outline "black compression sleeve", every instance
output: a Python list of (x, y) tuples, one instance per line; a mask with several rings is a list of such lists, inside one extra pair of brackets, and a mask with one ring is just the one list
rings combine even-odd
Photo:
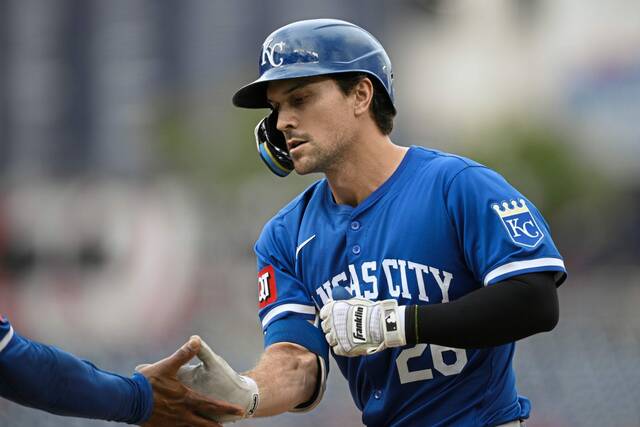
[(405, 329), (407, 344), (428, 343), (457, 348), (480, 348), (500, 345), (518, 340), (540, 332), (552, 330), (558, 322), (559, 312), (556, 286), (552, 273), (544, 272), (520, 275), (470, 293), (457, 300), (443, 304), (408, 306), (405, 311)]

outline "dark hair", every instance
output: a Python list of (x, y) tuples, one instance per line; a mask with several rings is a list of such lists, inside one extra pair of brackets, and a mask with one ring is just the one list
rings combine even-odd
[(374, 92), (370, 107), (370, 111), (379, 130), (385, 135), (390, 134), (393, 128), (393, 122), (396, 112), (386, 91), (378, 80), (369, 76), (367, 73), (348, 73), (336, 74), (331, 76), (337, 83), (340, 89), (345, 95), (349, 95), (360, 81), (365, 78), (369, 78), (373, 85)]

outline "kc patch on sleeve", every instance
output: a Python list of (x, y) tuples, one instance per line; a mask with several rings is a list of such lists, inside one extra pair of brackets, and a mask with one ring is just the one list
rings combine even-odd
[(259, 296), (258, 300), (259, 304), (259, 308), (263, 308), (276, 301), (277, 297), (276, 280), (273, 266), (269, 265), (260, 270), (258, 274), (258, 278)]
[(518, 201), (512, 200), (509, 202), (503, 201), (499, 204), (494, 204), (490, 206), (498, 215), (513, 242), (519, 245), (532, 248), (537, 246), (544, 236), (534, 219), (524, 199), (519, 199)]

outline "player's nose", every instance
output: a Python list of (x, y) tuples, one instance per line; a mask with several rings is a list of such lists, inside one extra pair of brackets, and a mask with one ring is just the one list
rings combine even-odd
[(297, 128), (298, 124), (298, 121), (294, 114), (286, 109), (283, 108), (278, 111), (278, 118), (277, 122), (276, 127), (279, 131), (284, 132), (288, 130)]

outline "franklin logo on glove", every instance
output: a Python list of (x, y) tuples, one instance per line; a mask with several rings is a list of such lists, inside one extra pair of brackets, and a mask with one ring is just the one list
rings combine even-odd
[(365, 331), (363, 323), (366, 316), (366, 306), (357, 306), (354, 313), (353, 320), (353, 334), (354, 342), (363, 343), (367, 342), (367, 338), (365, 335)]

